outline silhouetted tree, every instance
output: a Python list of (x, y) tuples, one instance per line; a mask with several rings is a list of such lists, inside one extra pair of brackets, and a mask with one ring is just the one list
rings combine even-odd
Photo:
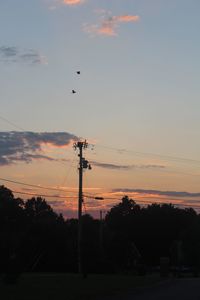
[[(151, 204), (146, 207), (142, 207), (125, 195), (119, 204), (113, 206), (107, 214), (103, 223), (86, 214), (82, 218), (82, 245), (83, 265), (85, 272), (137, 272), (144, 275), (144, 264), (151, 266), (159, 265), (160, 257), (169, 256), (173, 265), (184, 263), (192, 267), (197, 276), (200, 265), (200, 216), (192, 209), (183, 209), (175, 207), (171, 204)], [(36, 271), (77, 272), (77, 245), (78, 219), (73, 219), (64, 220), (62, 215), (56, 213), (46, 200), (40, 197), (34, 197), (25, 201), (19, 198), (15, 198), (12, 192), (4, 186), (0, 186), (0, 272), (7, 272), (7, 274), (16, 274), (20, 271)]]
[(0, 186), (0, 242), (1, 240), (0, 247), (0, 272), (7, 272), (6, 279), (8, 282), (14, 281), (17, 277), (17, 273), (19, 272), (20, 258), (20, 243), (26, 221), (26, 220), (23, 208), (24, 204), (23, 200), (19, 198), (15, 199), (12, 192), (4, 186)]
[(138, 231), (137, 222), (139, 217), (141, 213), (141, 209), (139, 205), (137, 205), (135, 201), (125, 196), (120, 203), (114, 206), (107, 214), (105, 220), (106, 225), (107, 229), (106, 238), (106, 251), (108, 256), (108, 260), (112, 262), (112, 266), (115, 271), (129, 270), (133, 270), (138, 259), (138, 255), (133, 250), (133, 244), (136, 249), (137, 245), (135, 243), (135, 232)]

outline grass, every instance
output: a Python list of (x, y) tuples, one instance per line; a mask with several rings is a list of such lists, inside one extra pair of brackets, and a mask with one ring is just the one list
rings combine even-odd
[(80, 300), (88, 300), (115, 294), (116, 293), (121, 293), (123, 294), (135, 288), (140, 287), (149, 286), (160, 281), (159, 275), (150, 275), (142, 277), (136, 276), (114, 275), (89, 275), (85, 280), (78, 275), (74, 274), (57, 274), (51, 273), (47, 274), (37, 273), (32, 273), (30, 274), (23, 274), (16, 285), (0, 283), (0, 296), (2, 300)]

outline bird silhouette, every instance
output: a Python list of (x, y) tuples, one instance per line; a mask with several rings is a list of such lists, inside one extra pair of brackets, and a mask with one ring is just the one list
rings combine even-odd
[(72, 90), (72, 94), (75, 94), (77, 92), (74, 90)]
[(80, 71), (75, 72), (79, 75), (80, 75)]

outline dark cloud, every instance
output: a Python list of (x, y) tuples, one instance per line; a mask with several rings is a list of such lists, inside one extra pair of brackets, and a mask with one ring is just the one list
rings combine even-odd
[(20, 132), (12, 131), (10, 132), (0, 132), (0, 165), (9, 165), (21, 161), (28, 163), (34, 160), (40, 159), (47, 160), (51, 161), (55, 159), (43, 154), (42, 149), (42, 144), (50, 144), (56, 147), (60, 147), (69, 145), (73, 141), (77, 141), (78, 137), (72, 134), (65, 132), (44, 132), (40, 133), (32, 132)]
[(45, 155), (37, 154), (28, 154), (28, 152), (25, 156), (25, 160), (27, 160), (27, 162), (28, 162), (34, 159), (39, 159), (51, 161), (55, 161), (55, 159), (51, 157)]
[(155, 165), (151, 164), (143, 165), (119, 165), (110, 163), (106, 163), (94, 161), (90, 161), (93, 165), (99, 167), (108, 169), (117, 170), (130, 170), (135, 168), (144, 169), (160, 169), (167, 168), (163, 165)]
[(98, 162), (96, 161), (91, 161), (92, 165), (103, 168), (110, 169), (119, 170), (117, 169), (129, 170), (130, 168), (130, 166), (128, 165), (117, 165), (109, 163)]
[(0, 48), (0, 52), (1, 56), (6, 57), (4, 58), (16, 57), (18, 55), (18, 51), (16, 47), (2, 46)]
[(200, 193), (181, 192), (177, 191), (167, 191), (151, 190), (141, 189), (123, 188), (115, 188), (117, 189), (113, 189), (112, 192), (116, 192), (131, 193), (136, 193), (147, 194), (152, 194), (161, 196), (176, 197), (200, 197)]
[(29, 64), (46, 64), (47, 62), (46, 58), (43, 56), (39, 54), (39, 52), (33, 49), (23, 50), (16, 48), (18, 47), (8, 46), (0, 46), (0, 61), (5, 62), (16, 62), (20, 63), (21, 62)]

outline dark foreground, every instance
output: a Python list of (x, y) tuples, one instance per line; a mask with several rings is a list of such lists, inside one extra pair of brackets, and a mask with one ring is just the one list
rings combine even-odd
[(114, 300), (112, 299), (119, 300), (174, 300), (199, 300), (200, 298), (200, 279), (190, 278), (184, 278), (182, 279), (170, 280), (159, 284), (152, 287), (142, 289), (134, 291), (132, 291), (129, 295), (125, 295), (121, 294), (116, 297), (107, 297), (102, 300)]
[(86, 280), (78, 275), (72, 274), (55, 274), (51, 273), (47, 274), (35, 273), (30, 274), (23, 274), (19, 279), (17, 284), (6, 284), (2, 282), (0, 284), (0, 299), (5, 300), (86, 300), (108, 297), (114, 297), (120, 294), (124, 295), (128, 292), (136, 288), (142, 288), (147, 286), (151, 286), (160, 282), (159, 275), (151, 275), (143, 277), (139, 276), (111, 275), (89, 275)]
[(80, 276), (71, 274), (23, 274), (17, 284), (8, 285), (8, 284), (0, 283), (0, 299), (5, 300), (77, 300), (143, 300), (200, 300), (200, 278), (186, 278), (161, 280), (158, 275), (152, 275), (143, 277), (131, 276), (109, 275), (91, 275), (86, 279), (82, 279)]

